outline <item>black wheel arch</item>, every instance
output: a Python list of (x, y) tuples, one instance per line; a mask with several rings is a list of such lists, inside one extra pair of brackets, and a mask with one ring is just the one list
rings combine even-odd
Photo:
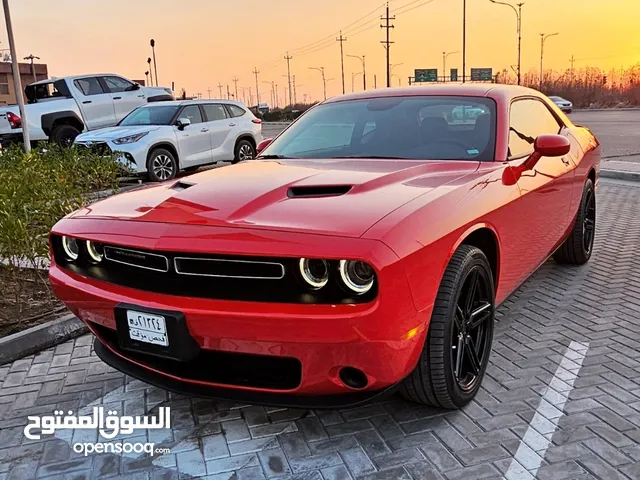
[(54, 112), (41, 115), (41, 127), (46, 136), (50, 136), (54, 128), (59, 125), (71, 125), (81, 132), (84, 130), (85, 126), (81, 118), (73, 111), (62, 111), (58, 112)]
[(244, 134), (240, 136), (239, 136), (236, 141), (234, 147), (234, 152), (238, 145), (242, 140), (246, 140), (250, 142), (253, 146), (254, 150), (257, 149), (257, 144), (255, 138), (250, 134)]
[(178, 169), (180, 169), (180, 159), (176, 147), (172, 144), (168, 142), (163, 142), (155, 144), (149, 148), (146, 161), (148, 166), (148, 163), (154, 150), (161, 148), (167, 150), (173, 154), (178, 166)]
[(498, 239), (496, 233), (491, 229), (487, 227), (481, 227), (471, 232), (461, 241), (460, 245), (468, 245), (476, 247), (484, 253), (488, 260), (491, 268), (494, 284), (494, 288), (497, 289), (499, 275), (500, 273), (500, 249)]

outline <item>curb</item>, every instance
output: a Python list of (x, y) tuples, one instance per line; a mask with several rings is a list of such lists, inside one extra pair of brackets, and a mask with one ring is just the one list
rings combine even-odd
[(582, 108), (578, 109), (574, 108), (572, 112), (592, 112), (613, 111), (635, 111), (640, 110), (640, 107), (628, 107), (618, 108), (613, 107), (609, 108)]
[(18, 359), (88, 333), (89, 331), (87, 326), (73, 315), (70, 313), (48, 322), (8, 336), (0, 339), (0, 365), (12, 362)]
[(633, 172), (617, 170), (610, 170), (600, 169), (600, 178), (606, 178), (622, 180), (640, 182), (640, 172)]

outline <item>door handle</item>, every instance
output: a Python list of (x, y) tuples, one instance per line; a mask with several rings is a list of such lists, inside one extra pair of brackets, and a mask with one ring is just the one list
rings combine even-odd
[(232, 127), (236, 126), (236, 123), (231, 123), (228, 125)]
[(203, 128), (202, 127), (201, 132), (205, 133), (203, 132), (208, 132), (209, 130), (209, 128)]
[(123, 97), (113, 97), (113, 100), (118, 100), (122, 98)]
[(139, 98), (144, 98), (145, 97), (144, 93), (143, 95), (138, 95)]
[(81, 103), (85, 104), (89, 104), (93, 102), (89, 100), (84, 101)]

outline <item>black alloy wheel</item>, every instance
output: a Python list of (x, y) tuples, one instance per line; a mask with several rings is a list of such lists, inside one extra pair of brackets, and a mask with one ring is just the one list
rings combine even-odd
[(493, 276), (489, 262), (482, 250), (469, 245), (462, 245), (454, 254), (447, 267), (439, 288), (422, 354), (415, 369), (402, 383), (400, 393), (409, 400), (432, 406), (454, 409), (463, 407), (473, 399), (479, 389), (489, 361), (494, 329), (495, 305), (495, 293)]
[(586, 264), (592, 256), (596, 233), (596, 224), (597, 204), (595, 191), (593, 181), (589, 178), (584, 185), (582, 197), (573, 228), (569, 236), (556, 252), (553, 255), (555, 261), (560, 264), (581, 265)]

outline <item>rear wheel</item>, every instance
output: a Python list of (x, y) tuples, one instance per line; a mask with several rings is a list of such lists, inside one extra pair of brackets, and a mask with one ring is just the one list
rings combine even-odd
[(596, 199), (594, 186), (592, 180), (588, 179), (584, 187), (580, 207), (571, 234), (562, 245), (554, 254), (554, 258), (557, 263), (564, 264), (582, 265), (588, 262), (592, 254), (595, 238), (596, 216)]
[(232, 163), (237, 163), (241, 161), (249, 160), (255, 158), (256, 154), (255, 148), (251, 142), (247, 140), (240, 140), (237, 144), (234, 153), (234, 159)]
[(67, 148), (71, 146), (76, 138), (81, 132), (74, 126), (65, 124), (56, 126), (52, 131), (50, 136), (50, 140), (59, 146), (63, 148)]
[(471, 401), (479, 389), (488, 364), (493, 336), (495, 305), (495, 298), (493, 278), (487, 257), (480, 249), (463, 244), (454, 254), (446, 270), (437, 295), (426, 341), (421, 356), (415, 369), (402, 383), (400, 393), (409, 400), (433, 406), (447, 408), (461, 408)]
[(149, 179), (152, 181), (157, 182), (169, 180), (174, 178), (178, 172), (178, 163), (174, 155), (168, 150), (161, 148), (156, 148), (150, 154), (147, 166)]

